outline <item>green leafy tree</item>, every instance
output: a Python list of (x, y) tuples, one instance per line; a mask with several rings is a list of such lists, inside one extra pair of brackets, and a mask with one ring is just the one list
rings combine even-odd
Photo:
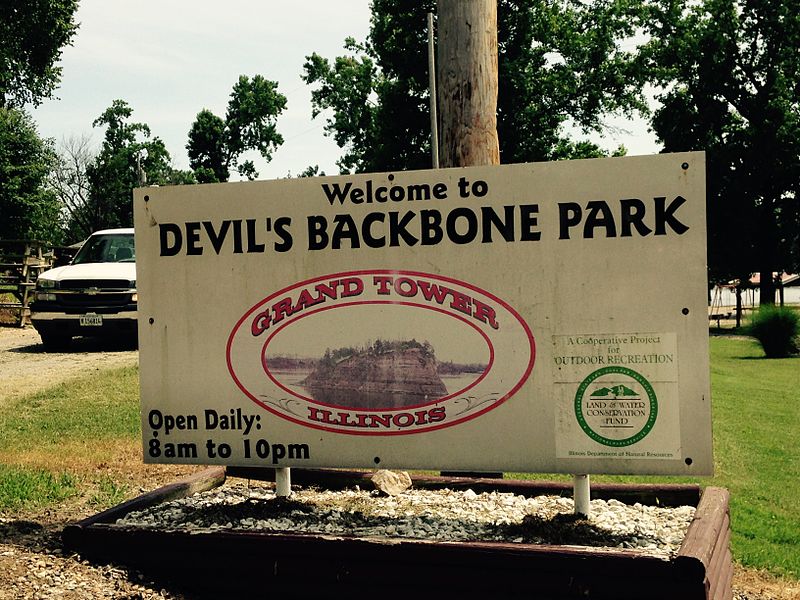
[(29, 103), (37, 105), (45, 98), (49, 97), (60, 81), (61, 69), (57, 64), (63, 47), (70, 43), (78, 27), (74, 19), (79, 0), (26, 0), (22, 2), (3, 0), (0, 4), (0, 106), (21, 107)]
[[(537, 0), (499, 0), (498, 5), (499, 70), (498, 131), (501, 147), (501, 162), (506, 163), (597, 157), (607, 155), (601, 148), (585, 139), (575, 139), (575, 134), (604, 133), (604, 118), (613, 114), (628, 116), (648, 111), (641, 93), (644, 75), (635, 49), (625, 50), (622, 46), (630, 46), (629, 38), (635, 34), (642, 15), (642, 3), (638, 0), (601, 0), (596, 2)], [(626, 152), (621, 146), (613, 154), (620, 155)]]
[(225, 140), (225, 121), (208, 110), (204, 108), (197, 116), (189, 132), (189, 140), (187, 146), (191, 166), (199, 182), (223, 182), (228, 181), (230, 174), (229, 167), (230, 161), (226, 155)]
[(35, 239), (57, 243), (61, 242), (60, 205), (54, 192), (48, 185), (48, 176), (57, 158), (51, 141), (40, 138), (32, 119), (21, 110), (0, 107), (0, 216), (0, 239)]
[[(603, 155), (601, 148), (585, 140), (572, 140), (570, 124), (584, 133), (603, 130), (602, 116), (611, 113), (629, 114), (646, 108), (641, 95), (642, 73), (636, 55), (619, 49), (619, 41), (633, 34), (640, 17), (641, 3), (634, 0), (605, 0), (591, 3), (572, 1), (554, 3), (550, 0), (498, 0), (499, 87), (498, 116), (501, 162), (505, 163)], [(430, 167), (429, 107), (426, 14), (435, 10), (434, 0), (373, 0), (370, 36), (364, 44), (349, 37), (345, 43), (346, 54), (330, 60), (315, 53), (307, 57), (303, 78), (312, 88), (313, 117), (326, 113), (326, 131), (345, 152), (337, 163), (342, 171), (378, 171), (402, 168), (410, 169)]]
[(166, 180), (166, 184), (171, 185), (189, 185), (199, 183), (193, 171), (170, 168)]
[(686, 4), (663, 0), (650, 4), (649, 28), (653, 39), (644, 50), (655, 80), (667, 90), (659, 97), (662, 107), (655, 112), (653, 126), (666, 151), (705, 150), (707, 154), (709, 261), (711, 279), (717, 281), (738, 277), (746, 281), (750, 273), (761, 273), (761, 303), (770, 303), (776, 294), (771, 272), (799, 268), (800, 209), (797, 190), (800, 185), (800, 52), (800, 16), (796, 2), (787, 0), (707, 0)]
[(320, 170), (319, 165), (310, 165), (297, 175), (298, 178), (305, 178), (312, 177), (325, 176), (325, 172)]
[(231, 91), (225, 119), (217, 116), (205, 108), (197, 116), (188, 134), (187, 149), (191, 167), (200, 183), (229, 181), (231, 168), (249, 179), (255, 179), (258, 175), (252, 160), (242, 160), (242, 155), (248, 151), (257, 151), (266, 161), (270, 161), (273, 153), (283, 142), (283, 138), (276, 130), (276, 120), (286, 107), (286, 98), (278, 92), (277, 83), (256, 74), (252, 79), (242, 75)]
[(124, 100), (115, 100), (93, 123), (93, 127), (105, 127), (104, 139), (98, 155), (86, 166), (86, 179), (88, 186), (87, 201), (81, 206), (76, 206), (71, 213), (69, 228), (72, 237), (80, 239), (99, 229), (115, 227), (129, 227), (133, 225), (132, 206), (132, 189), (144, 183), (162, 185), (185, 182), (186, 175), (171, 168), (169, 153), (161, 139), (152, 136), (150, 128), (146, 124), (129, 121), (134, 111)]

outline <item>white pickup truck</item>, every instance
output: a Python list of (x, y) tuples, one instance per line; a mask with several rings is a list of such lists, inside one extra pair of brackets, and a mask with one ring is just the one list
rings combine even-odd
[(90, 236), (69, 264), (43, 272), (37, 279), (34, 301), (31, 305), (31, 319), (46, 348), (58, 349), (67, 347), (73, 336), (112, 336), (135, 339), (137, 328), (137, 302), (134, 230), (130, 228), (98, 231)]

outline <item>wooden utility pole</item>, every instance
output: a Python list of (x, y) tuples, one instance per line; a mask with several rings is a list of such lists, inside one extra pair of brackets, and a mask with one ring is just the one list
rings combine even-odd
[[(438, 45), (436, 70), (439, 123), (439, 167), (450, 167), (493, 165), (499, 164), (499, 146), (496, 125), (498, 82), (497, 15), (497, 0), (437, 0), (438, 30)], [(473, 476), (502, 478), (502, 472), (478, 473), (457, 471), (440, 473), (449, 476)]]
[(440, 145), (440, 167), (490, 165), (499, 164), (499, 147), (496, 125), (498, 82), (497, 19), (497, 0), (437, 0), (438, 26), (438, 63), (437, 67)]

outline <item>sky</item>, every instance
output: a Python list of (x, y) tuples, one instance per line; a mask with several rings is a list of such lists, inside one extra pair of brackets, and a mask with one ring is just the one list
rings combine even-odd
[[(223, 118), (232, 87), (240, 75), (261, 75), (278, 83), (278, 90), (288, 98), (287, 108), (278, 119), (276, 126), (285, 139), (269, 163), (255, 159), (260, 179), (271, 179), (300, 174), (307, 166), (316, 165), (328, 175), (339, 173), (335, 163), (342, 152), (331, 138), (324, 135), (324, 114), (312, 120), (311, 91), (300, 78), (305, 57), (315, 52), (330, 59), (342, 54), (344, 41), (349, 35), (362, 42), (369, 31), (369, 0), (298, 0), (278, 2), (271, 0), (196, 0), (192, 2), (171, 0), (81, 0), (77, 15), (80, 26), (72, 45), (62, 50), (62, 82), (53, 99), (47, 100), (32, 112), (42, 136), (54, 138), (58, 144), (71, 137), (90, 136), (95, 149), (101, 145), (104, 131), (92, 128), (92, 122), (116, 99), (125, 100), (133, 110), (132, 121), (149, 124), (153, 135), (163, 139), (176, 168), (189, 169), (185, 147), (189, 130), (198, 112), (206, 108)], [(609, 149), (624, 143), (630, 154), (651, 154), (659, 150), (643, 123), (614, 120), (617, 131), (600, 143)]]

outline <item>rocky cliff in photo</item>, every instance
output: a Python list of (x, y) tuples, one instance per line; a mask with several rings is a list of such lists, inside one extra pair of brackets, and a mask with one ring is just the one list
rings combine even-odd
[(386, 342), (379, 340), (365, 348), (346, 348), (326, 352), (312, 373), (301, 384), (310, 391), (316, 401), (353, 408), (396, 408), (423, 404), (445, 396), (448, 392), (437, 371), (437, 363), (432, 347), (414, 340)]

